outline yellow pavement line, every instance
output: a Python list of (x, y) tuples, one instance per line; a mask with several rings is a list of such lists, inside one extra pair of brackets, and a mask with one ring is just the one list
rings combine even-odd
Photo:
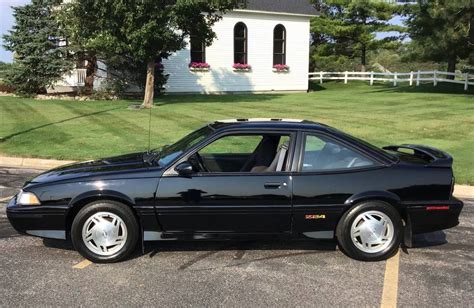
[(399, 265), (399, 250), (394, 256), (386, 261), (386, 265), (385, 272), (383, 290), (381, 304), (381, 308), (396, 307), (397, 305), (398, 287)]
[(92, 264), (92, 262), (86, 259), (73, 266), (73, 268), (78, 269), (83, 269), (88, 266)]
[(11, 199), (13, 196), (7, 196), (9, 197), (0, 198), (0, 202), (6, 201)]

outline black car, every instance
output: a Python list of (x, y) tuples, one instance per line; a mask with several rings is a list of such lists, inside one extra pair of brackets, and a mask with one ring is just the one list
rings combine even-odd
[(402, 241), (410, 247), (412, 234), (435, 231), (456, 226), (463, 204), (452, 196), (454, 181), (451, 156), (431, 147), (415, 145), (390, 146), (380, 149), (323, 124), (307, 121), (279, 119), (239, 119), (214, 122), (161, 149), (69, 165), (46, 172), (26, 183), (21, 191), (8, 203), (7, 214), (13, 227), (21, 233), (48, 238), (71, 239), (76, 249), (85, 257), (95, 262), (111, 262), (123, 259), (133, 251), (139, 241), (168, 240), (233, 239), (261, 236), (287, 236), (295, 238), (330, 239), (337, 238), (340, 247), (347, 255), (360, 260), (383, 260), (394, 254)]

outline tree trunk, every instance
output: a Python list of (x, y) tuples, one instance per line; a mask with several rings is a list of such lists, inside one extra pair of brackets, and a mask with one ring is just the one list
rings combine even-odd
[(147, 67), (146, 84), (144, 98), (143, 102), (142, 107), (147, 108), (151, 108), (153, 105), (154, 91), (154, 87), (155, 65), (155, 60), (151, 60), (147, 62)]
[(85, 67), (87, 69), (86, 74), (85, 87), (87, 95), (88, 94), (92, 94), (93, 92), (94, 81), (94, 77), (96, 73), (97, 63), (97, 58), (93, 55), (86, 58), (87, 64)]
[[(455, 73), (456, 63), (456, 57), (450, 57), (448, 60), (448, 64), (447, 71), (450, 72)], [(447, 79), (451, 79), (453, 80), (455, 76), (448, 75), (447, 78)]]
[(361, 72), (365, 72), (366, 70), (366, 48), (364, 47), (362, 47), (361, 54), (361, 66), (360, 68)]

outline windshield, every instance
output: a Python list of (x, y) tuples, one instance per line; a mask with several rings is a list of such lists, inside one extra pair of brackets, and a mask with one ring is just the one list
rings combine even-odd
[(198, 143), (203, 140), (207, 138), (213, 131), (212, 127), (206, 126), (186, 136), (174, 144), (163, 147), (156, 157), (155, 161), (157, 161), (160, 166), (166, 166), (175, 159)]

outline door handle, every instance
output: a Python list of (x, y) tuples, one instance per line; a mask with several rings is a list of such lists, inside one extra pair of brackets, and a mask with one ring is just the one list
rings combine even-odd
[(278, 189), (282, 187), (280, 186), (284, 186), (288, 185), (286, 183), (274, 182), (268, 182), (264, 184), (265, 189)]

